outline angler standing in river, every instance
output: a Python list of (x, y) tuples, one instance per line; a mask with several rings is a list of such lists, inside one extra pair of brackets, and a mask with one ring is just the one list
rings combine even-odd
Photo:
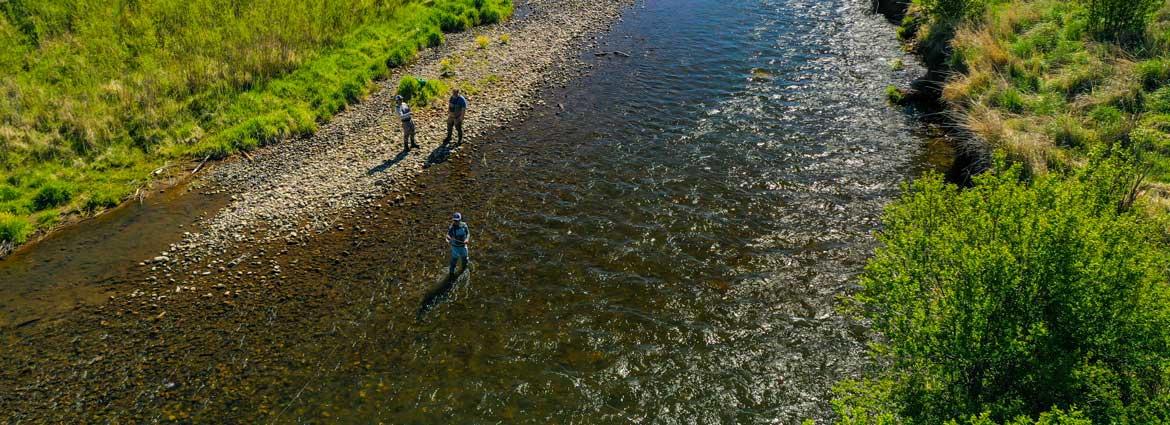
[(449, 100), (449, 114), (447, 124), (447, 133), (443, 143), (450, 142), (452, 135), (452, 128), (456, 129), (458, 134), (458, 143), (462, 144), (463, 134), (463, 122), (468, 103), (466, 98), (462, 96), (459, 89), (453, 89), (452, 94)]
[(455, 212), (452, 219), (453, 221), (447, 231), (446, 238), (451, 247), (451, 257), (449, 269), (449, 274), (455, 275), (456, 265), (457, 261), (461, 259), (463, 266), (463, 271), (467, 271), (469, 266), (469, 258), (468, 245), (470, 234), (467, 224), (462, 221), (461, 213)]

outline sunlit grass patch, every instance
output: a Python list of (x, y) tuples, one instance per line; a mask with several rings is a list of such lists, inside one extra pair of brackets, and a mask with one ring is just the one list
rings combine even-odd
[(30, 215), (51, 209), (57, 213), (92, 212), (112, 206), (149, 181), (151, 171), (167, 162), (221, 158), (278, 141), (286, 137), (307, 134), (366, 95), (393, 68), (412, 61), (420, 49), (441, 45), (444, 31), (461, 31), (477, 25), (499, 22), (512, 14), (512, 0), (455, 0), (362, 2), (345, 0), (340, 4), (275, 0), (226, 8), (201, 0), (178, 3), (171, 0), (146, 0), (121, 15), (108, 2), (47, 0), (20, 3), (28, 7), (4, 10), (0, 17), (0, 170), (0, 211), (23, 217), (33, 229), (51, 225), (52, 220), (36, 220)]

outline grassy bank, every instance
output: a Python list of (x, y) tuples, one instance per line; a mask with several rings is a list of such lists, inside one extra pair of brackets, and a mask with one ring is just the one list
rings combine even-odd
[(0, 244), (23, 243), (31, 232), (52, 226), (63, 213), (89, 213), (115, 205), (148, 181), (152, 171), (171, 161), (220, 157), (311, 131), (369, 91), (376, 79), (412, 59), (418, 50), (443, 43), (443, 32), (455, 32), (507, 18), (512, 13), (512, 0), (346, 0), (341, 2), (270, 0), (234, 2), (150, 0), (140, 1), (107, 1), (11, 0), (0, 4), (0, 209)]
[(837, 384), (834, 405), (840, 423), (855, 424), (1070, 424), (1103, 423), (1130, 424), (1165, 423), (1170, 417), (1170, 224), (1164, 187), (1170, 175), (1170, 7), (1162, 0), (998, 0), (913, 0), (899, 33), (939, 75), (948, 75), (937, 91), (961, 133), (995, 153), (992, 167), (963, 190), (931, 175), (905, 187), (905, 194), (886, 211), (879, 248), (860, 279), (862, 290), (846, 303), (852, 312), (870, 321), (884, 339), (870, 350), (876, 367), (864, 376)]

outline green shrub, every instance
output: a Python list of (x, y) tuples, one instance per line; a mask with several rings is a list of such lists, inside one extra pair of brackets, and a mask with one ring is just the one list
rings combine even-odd
[(1003, 109), (1012, 113), (1018, 114), (1023, 112), (1025, 108), (1025, 102), (1020, 92), (1013, 87), (1009, 87), (993, 95), (991, 102), (992, 105)]
[(31, 230), (28, 221), (22, 217), (18, 217), (8, 213), (0, 212), (0, 242), (7, 242), (13, 244), (20, 244), (25, 242)]
[[(884, 367), (871, 378), (842, 384), (833, 408), (844, 418), (886, 415), (892, 423), (988, 423), (1041, 417), (1051, 409), (1076, 407), (1095, 423), (1156, 423), (1170, 415), (1170, 297), (1167, 284), (1168, 258), (1162, 229), (1136, 212), (1120, 209), (1136, 178), (1130, 167), (1098, 154), (1083, 171), (1071, 177), (1042, 177), (1032, 182), (1022, 182), (1019, 168), (978, 176), (970, 189), (962, 190), (931, 175), (906, 187), (904, 196), (886, 211), (880, 246), (860, 279), (862, 291), (853, 297), (853, 308), (865, 315), (885, 338), (872, 352)], [(1057, 423), (1086, 423), (1072, 412)]]
[(403, 97), (405, 101), (413, 105), (422, 106), (429, 104), (431, 100), (441, 95), (445, 91), (445, 84), (438, 80), (425, 80), (408, 75), (401, 78), (397, 91), (397, 94)]
[(888, 85), (885, 90), (887, 101), (893, 104), (899, 105), (906, 101), (905, 93), (897, 87), (893, 85)]
[(1170, 113), (1170, 86), (1166, 86), (1158, 89), (1152, 93), (1148, 93), (1144, 98), (1144, 109), (1150, 112), (1161, 113)]
[(402, 66), (410, 62), (414, 58), (417, 53), (417, 49), (413, 46), (401, 45), (392, 49), (391, 49), (387, 55), (385, 63), (388, 68), (394, 68)]
[(60, 206), (64, 205), (72, 199), (73, 193), (73, 189), (67, 185), (59, 182), (52, 182), (40, 187), (33, 200), (34, 209), (38, 211)]
[(442, 33), (439, 29), (431, 27), (427, 31), (425, 35), (426, 42), (426, 46), (431, 48), (441, 46), (444, 42), (444, 37)]
[(1086, 6), (1089, 12), (1089, 26), (1098, 38), (1111, 41), (1130, 42), (1138, 40), (1144, 32), (1154, 11), (1164, 4), (1164, 0), (1081, 0)]
[(1106, 105), (1102, 105), (1091, 110), (1089, 114), (1089, 121), (1098, 133), (1102, 141), (1107, 142), (1111, 142), (1117, 140), (1125, 134), (1128, 127), (1128, 123), (1125, 114), (1115, 107)]
[(481, 35), (476, 37), (475, 41), (478, 49), (486, 49), (490, 44), (491, 40), (487, 36)]
[(437, 16), (438, 23), (442, 31), (449, 33), (462, 32), (470, 28), (472, 24), (466, 17), (448, 12), (444, 11), (439, 13)]
[(1164, 86), (1170, 83), (1170, 60), (1162, 59), (1156, 59), (1141, 62), (1137, 64), (1136, 71), (1145, 89), (1152, 91)]
[(1097, 140), (1096, 133), (1084, 127), (1080, 119), (1069, 116), (1062, 116), (1052, 121), (1048, 130), (1048, 134), (1059, 147), (1084, 148), (1094, 145)]
[(48, 229), (56, 225), (60, 220), (60, 212), (53, 210), (47, 210), (36, 213), (32, 217), (36, 228), (41, 229)]
[(455, 68), (453, 62), (449, 58), (445, 58), (440, 61), (440, 72), (441, 76), (446, 77), (450, 77), (455, 75)]
[(22, 196), (20, 191), (16, 188), (8, 185), (0, 185), (0, 202), (7, 202), (12, 201), (18, 199)]
[(117, 206), (122, 201), (122, 196), (114, 190), (102, 190), (91, 193), (85, 203), (83, 208), (86, 212), (93, 213), (105, 209)]
[(915, 0), (926, 12), (931, 17), (947, 22), (953, 22), (965, 17), (974, 15), (981, 12), (986, 5), (986, 0)]

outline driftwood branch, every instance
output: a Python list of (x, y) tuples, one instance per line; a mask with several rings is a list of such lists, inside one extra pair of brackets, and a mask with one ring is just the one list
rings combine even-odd
[(202, 161), (191, 173), (191, 175), (193, 175), (200, 171), (206, 163), (210, 158), (211, 155), (207, 155)]

